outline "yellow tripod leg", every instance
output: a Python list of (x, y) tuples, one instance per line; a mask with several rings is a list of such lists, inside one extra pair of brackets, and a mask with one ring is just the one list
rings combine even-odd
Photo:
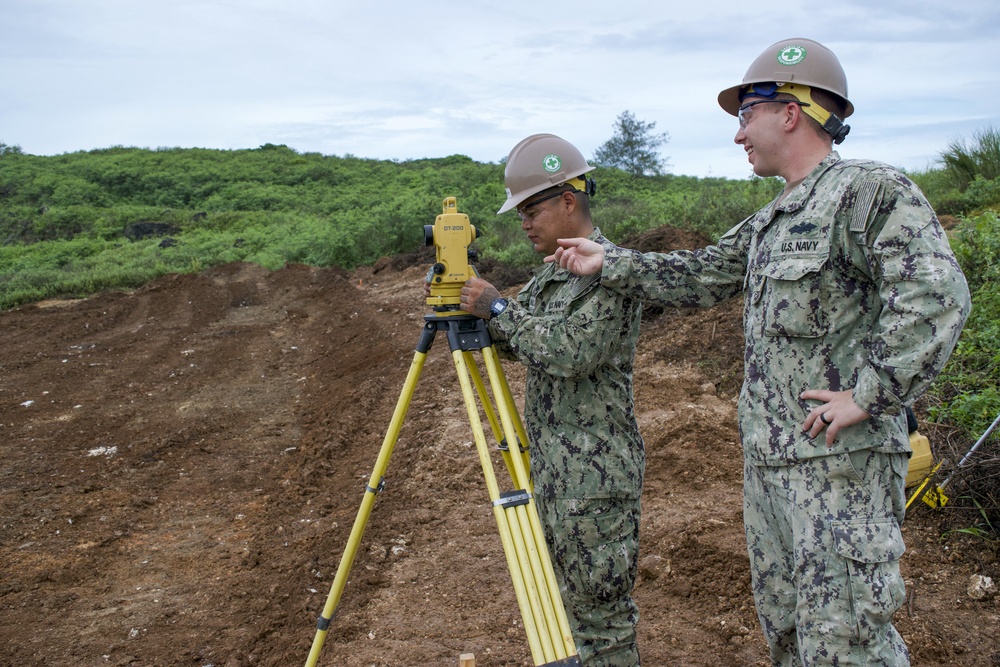
[(418, 349), (414, 356), (368, 484), (366, 488), (360, 509), (354, 523), (323, 611), (317, 623), (317, 631), (305, 667), (312, 667), (316, 665), (331, 622), (343, 592), (375, 501), (375, 497), (382, 487), (384, 476), (412, 398), (427, 355)]
[(483, 348), (483, 355), (493, 389), (497, 394), (497, 402), (505, 407), (506, 413), (510, 416), (516, 438), (512, 440), (507, 436), (509, 442), (516, 442), (521, 444), (516, 453), (521, 459), (523, 470), (516, 476), (511, 475), (518, 487), (533, 490), (529, 472), (530, 468), (528, 446), (529, 441), (518, 408), (514, 400), (501, 365), (493, 347)]
[[(559, 636), (554, 641), (563, 648), (566, 654), (571, 656), (576, 654), (575, 644), (549, 554), (533, 496), (529, 500), (529, 509), (525, 512), (527, 521), (526, 526), (531, 535), (524, 538), (529, 544), (542, 545), (536, 551), (538, 562), (536, 572), (539, 578), (539, 586), (543, 586), (547, 591), (546, 599), (552, 602), (553, 625), (558, 628)], [(517, 432), (517, 438), (523, 438), (523, 442), (529, 442), (495, 351), (491, 346), (483, 349), (484, 359), (495, 396), (502, 397), (501, 418), (509, 442), (513, 432)], [(528, 453), (524, 450), (511, 458), (515, 470), (514, 481), (521, 488), (532, 490)]]
[[(556, 658), (562, 658), (575, 653), (575, 647), (569, 628), (561, 598), (551, 565), (546, 544), (531, 493), (530, 467), (527, 449), (519, 447), (509, 453), (508, 464), (515, 487), (527, 490), (525, 502), (510, 506), (507, 511), (515, 515), (510, 522), (519, 533), (520, 542), (525, 548), (521, 565), (522, 570), (540, 592), (539, 598), (549, 642), (554, 646)], [(482, 350), (493, 393), (498, 401), (498, 410), (507, 442), (528, 441), (524, 429), (493, 347), (487, 347)]]
[[(484, 387), (471, 353), (464, 352), (463, 357), (474, 382), (497, 441), (508, 443), (508, 448), (502, 451), (504, 460), (516, 488), (527, 490), (528, 507), (507, 507), (506, 513), (516, 512), (516, 517), (508, 522), (521, 536), (520, 542), (524, 547), (519, 564), (524, 577), (531, 579), (535, 588), (544, 592), (538, 596), (545, 627), (558, 658), (575, 655), (576, 649), (537, 513), (533, 497), (529, 494), (532, 488), (528, 450), (519, 444), (528, 442), (527, 435), (498, 358), (492, 346), (485, 346), (482, 351), (498, 413), (503, 433), (498, 432), (497, 417), (489, 404)], [(512, 450), (509, 443), (516, 443)]]
[[(498, 410), (505, 440), (509, 443), (527, 442), (527, 436), (521, 424), (496, 354), (492, 347), (483, 348), (483, 357), (491, 384), (491, 389), (498, 403)], [(528, 453), (526, 448), (519, 447), (510, 452), (511, 456), (512, 478), (514, 483), (518, 488), (531, 489), (530, 468)]]
[(511, 575), (533, 659), (536, 665), (544, 663), (554, 653), (547, 636), (540, 632), (537, 624), (541, 617), (541, 605), (533, 580), (522, 576), (522, 562), (526, 562), (526, 556), (519, 556), (519, 552), (527, 551), (522, 542), (519, 546), (520, 534), (512, 530), (500, 499), (500, 493), (481, 422), (470, 379), (470, 372), (462, 350), (453, 350), (453, 357), (485, 479), (489, 497), (493, 503), (493, 508), (506, 558)]
[[(494, 396), (498, 409), (494, 409), (472, 353), (463, 350), (463, 357), (496, 441), (500, 444), (500, 452), (508, 472), (516, 487), (531, 490), (530, 481), (524, 474), (519, 475), (511, 457), (517, 456), (521, 457), (523, 465), (522, 473), (528, 470), (527, 448), (522, 444), (528, 441), (522, 425), (515, 440), (506, 434), (497, 412), (505, 408), (513, 414), (516, 426), (521, 424), (512, 398), (508, 401), (505, 396)], [(501, 378), (507, 395), (511, 394), (506, 387), (505, 380)], [(483, 353), (493, 352), (492, 348), (483, 348)], [(498, 364), (496, 368), (502, 373)]]

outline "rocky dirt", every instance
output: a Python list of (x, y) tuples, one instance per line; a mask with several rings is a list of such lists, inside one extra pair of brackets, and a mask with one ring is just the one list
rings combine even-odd
[[(304, 665), (331, 584), (427, 315), (421, 283), (430, 258), (417, 252), (350, 272), (293, 265), (271, 273), (246, 263), (165, 277), (131, 293), (108, 293), (84, 300), (44, 302), (0, 314), (0, 664), (14, 666), (190, 665), (200, 667)], [(762, 666), (768, 662), (753, 608), (741, 522), (741, 459), (734, 400), (741, 378), (740, 307), (734, 302), (709, 311), (647, 311), (637, 359), (636, 407), (649, 454), (643, 500), (641, 574), (636, 593), (642, 615), (639, 629), (644, 665), (706, 667)], [(446, 340), (440, 339), (430, 352), (343, 597), (318, 664), (365, 667), (458, 665), (460, 654), (473, 653), (479, 667), (532, 664)], [(966, 590), (974, 574), (999, 575), (996, 549), (980, 539), (946, 530), (944, 514), (919, 506), (903, 526), (909, 550), (902, 561), (910, 598), (895, 618), (917, 665), (1000, 666), (997, 600), (971, 598)], [(636, 240), (649, 250), (696, 246), (703, 240), (665, 228)], [(513, 294), (524, 276), (492, 267), (483, 273)], [(524, 383), (520, 367), (504, 364), (515, 397)]]

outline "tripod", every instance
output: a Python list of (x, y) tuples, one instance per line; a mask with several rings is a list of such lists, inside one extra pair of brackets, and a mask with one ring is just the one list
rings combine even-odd
[[(461, 311), (428, 315), (400, 396), (396, 406), (323, 611), (317, 622), (317, 631), (305, 667), (314, 667), (346, 583), (377, 494), (384, 489), (384, 476), (428, 353), (438, 331), (446, 332), (471, 426), (532, 656), (534, 665), (578, 667), (580, 663), (556, 581), (532, 494), (527, 449), (527, 437), (484, 321)], [(494, 471), (473, 387), (496, 439), (514, 487), (511, 491), (500, 492)], [(496, 406), (491, 403), (473, 354), (477, 350), (481, 352)]]

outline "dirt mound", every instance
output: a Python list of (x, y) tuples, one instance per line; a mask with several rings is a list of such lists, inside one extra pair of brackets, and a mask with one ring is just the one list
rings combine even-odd
[(621, 246), (637, 250), (641, 252), (667, 252), (675, 250), (693, 250), (705, 247), (711, 243), (712, 239), (703, 233), (692, 230), (685, 230), (667, 226), (663, 226), (628, 237), (621, 242)]
[[(33, 305), (0, 314), (0, 458), (3, 462), (0, 490), (0, 622), (5, 636), (0, 665), (32, 666), (123, 665), (304, 665), (315, 628), (408, 369), (426, 314), (421, 283), (430, 260), (421, 256), (392, 258), (353, 272), (292, 266), (273, 272), (242, 263), (190, 275), (165, 277), (131, 293)], [(741, 343), (738, 303), (705, 312), (666, 311), (644, 324), (636, 372), (637, 411), (650, 457), (643, 502), (641, 574), (636, 593), (642, 612), (640, 638), (645, 664), (726, 667), (768, 664), (753, 609), (741, 522), (741, 456), (734, 413)], [(455, 665), (460, 653), (473, 652), (480, 666), (532, 664), (446, 341), (432, 347), (341, 603), (319, 663), (354, 667)], [(998, 665), (996, 599), (973, 600), (965, 592), (972, 574), (997, 575), (996, 559), (958, 533), (940, 541), (940, 518), (918, 510), (904, 528), (909, 548), (903, 562), (911, 596), (897, 620), (918, 665)], [(663, 230), (638, 241), (660, 251), (674, 246), (678, 231)], [(520, 396), (524, 373), (515, 365), (504, 365), (515, 396)], [(489, 276), (511, 275), (517, 273), (491, 266)]]

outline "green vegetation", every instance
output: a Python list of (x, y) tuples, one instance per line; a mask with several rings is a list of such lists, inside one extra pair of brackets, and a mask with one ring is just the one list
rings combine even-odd
[(956, 349), (936, 385), (935, 393), (946, 400), (934, 412), (936, 418), (954, 423), (968, 433), (983, 433), (1000, 412), (1000, 279), (1000, 221), (996, 212), (988, 211), (964, 220), (953, 239), (952, 245), (963, 268), (972, 294), (973, 308)]
[[(503, 165), (477, 163), (463, 156), (400, 162), (299, 153), (285, 146), (267, 145), (252, 150), (162, 149), (152, 150), (120, 147), (48, 157), (25, 155), (18, 147), (0, 144), (0, 310), (46, 298), (83, 296), (100, 290), (133, 288), (165, 273), (198, 271), (212, 265), (237, 261), (255, 262), (273, 270), (290, 262), (349, 268), (374, 262), (380, 257), (415, 250), (423, 244), (423, 225), (433, 223), (445, 197), (456, 196), (461, 211), (483, 232), (477, 246), (483, 256), (519, 266), (539, 261), (524, 237), (516, 214), (495, 215), (503, 199)], [(697, 228), (715, 235), (770, 200), (780, 186), (773, 180), (734, 181), (671, 176), (643, 177), (605, 168), (597, 173), (599, 196), (594, 210), (604, 232), (613, 239), (667, 223)]]
[(935, 384), (932, 395), (939, 402), (929, 410), (936, 420), (951, 422), (974, 439), (986, 430), (1000, 412), (1000, 323), (1000, 154), (1000, 130), (987, 128), (975, 134), (971, 141), (954, 141), (941, 156), (941, 168), (911, 175), (928, 197), (940, 215), (957, 215), (960, 221), (951, 238), (951, 243), (966, 276), (972, 294), (973, 308), (958, 345), (945, 370)]

